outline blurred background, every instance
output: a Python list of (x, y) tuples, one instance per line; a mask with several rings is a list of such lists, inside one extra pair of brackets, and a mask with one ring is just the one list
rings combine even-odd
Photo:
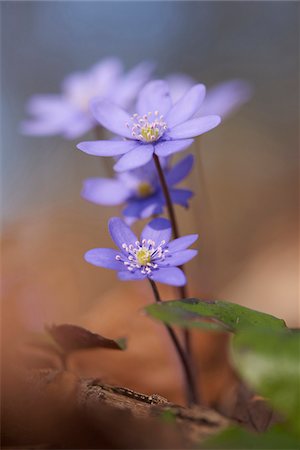
[[(181, 233), (199, 233), (198, 256), (188, 267), (191, 295), (229, 300), (284, 318), (289, 326), (299, 326), (298, 256), (299, 18), (299, 4), (295, 2), (122, 2), (2, 2), (2, 146), (1, 179), (3, 310), (4, 341), (16, 342), (30, 330), (42, 330), (45, 323), (75, 323), (110, 337), (129, 336), (128, 352), (101, 359), (84, 355), (73, 360), (73, 367), (85, 374), (105, 375), (111, 380), (129, 387), (176, 397), (176, 380), (172, 385), (172, 366), (160, 345), (160, 328), (140, 313), (143, 304), (152, 301), (147, 283), (126, 284), (116, 281), (115, 273), (90, 266), (83, 261), (85, 250), (99, 246), (110, 246), (107, 228), (108, 217), (119, 214), (119, 209), (96, 206), (81, 199), (80, 190), (85, 177), (112, 175), (111, 164), (107, 159), (88, 156), (76, 150), (76, 141), (66, 141), (59, 137), (37, 138), (20, 135), (19, 126), (25, 115), (25, 102), (35, 93), (58, 93), (63, 77), (73, 71), (84, 70), (104, 57), (112, 55), (120, 57), (128, 70), (143, 59), (157, 61), (156, 77), (163, 77), (173, 72), (184, 72), (208, 86), (233, 78), (246, 79), (253, 87), (253, 96), (250, 101), (213, 131), (204, 135), (192, 149), (198, 162), (187, 184), (196, 192), (189, 211), (177, 209)], [(207, 348), (206, 336), (198, 334), (195, 338), (196, 346)], [(172, 290), (163, 289), (164, 298), (174, 298)], [(11, 347), (3, 355), (8, 358), (11, 354)]]

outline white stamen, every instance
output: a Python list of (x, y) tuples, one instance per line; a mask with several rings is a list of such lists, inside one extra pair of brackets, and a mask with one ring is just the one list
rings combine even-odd
[(142, 274), (149, 276), (152, 274), (152, 271), (158, 269), (160, 261), (164, 261), (167, 255), (168, 250), (163, 248), (166, 242), (165, 240), (161, 241), (160, 245), (157, 246), (155, 242), (151, 239), (142, 239), (142, 241), (135, 241), (135, 245), (123, 243), (121, 247), (124, 249), (128, 256), (116, 255), (116, 260), (123, 262), (124, 266), (131, 272), (134, 272), (136, 270), (140, 270)]
[[(144, 114), (143, 116), (139, 116), (136, 112), (131, 118), (132, 122), (131, 129), (131, 133), (133, 138), (139, 140), (143, 142), (154, 142), (160, 139), (165, 132), (168, 128), (166, 123), (164, 120), (163, 115), (160, 115), (158, 111), (154, 111), (154, 118), (151, 118), (153, 112), (149, 111), (148, 114)], [(128, 126), (127, 122), (125, 126)]]

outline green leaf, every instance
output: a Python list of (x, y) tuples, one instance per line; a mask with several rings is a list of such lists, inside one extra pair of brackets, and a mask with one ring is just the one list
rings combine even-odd
[(165, 323), (172, 325), (177, 325), (187, 328), (200, 328), (210, 330), (228, 331), (235, 332), (248, 327), (275, 329), (281, 329), (286, 327), (284, 321), (268, 314), (260, 312), (232, 303), (224, 301), (206, 301), (193, 298), (188, 299), (162, 302), (150, 305), (145, 308), (146, 312), (152, 317)]
[(266, 432), (258, 434), (249, 432), (239, 427), (230, 427), (219, 434), (206, 440), (201, 447), (206, 450), (213, 449), (243, 450), (254, 449), (291, 450), (295, 450), (299, 449), (299, 441), (296, 436), (294, 436), (279, 426), (275, 426)]
[(116, 343), (118, 347), (118, 349), (122, 350), (126, 350), (127, 346), (127, 339), (123, 337), (124, 338), (119, 338), (115, 340)]
[(232, 344), (232, 351), (233, 361), (243, 378), (260, 394), (270, 401), (272, 405), (278, 412), (283, 414), (290, 428), (300, 434), (300, 333), (294, 332), (287, 330), (276, 331), (272, 330), (245, 330), (234, 337)]

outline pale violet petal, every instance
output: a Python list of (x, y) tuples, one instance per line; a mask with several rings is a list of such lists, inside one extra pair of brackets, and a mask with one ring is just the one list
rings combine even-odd
[(197, 84), (190, 89), (171, 109), (166, 116), (165, 120), (169, 128), (171, 128), (184, 122), (191, 118), (199, 109), (205, 97), (206, 89), (203, 84)]
[(166, 284), (176, 286), (182, 286), (186, 284), (186, 278), (182, 270), (176, 267), (168, 267), (164, 268), (159, 268), (158, 270), (152, 271), (152, 273), (151, 278), (155, 281)]
[(253, 92), (253, 87), (245, 80), (235, 79), (223, 82), (214, 86), (208, 90), (207, 95), (196, 116), (203, 116), (213, 114), (217, 114), (223, 118), (225, 118), (229, 116), (245, 103), (250, 100)]
[(198, 238), (198, 234), (190, 234), (192, 235), (187, 235), (173, 240), (169, 242), (168, 247), (168, 248), (170, 252), (174, 252), (181, 251), (186, 249), (195, 242)]
[(155, 152), (158, 156), (162, 157), (166, 157), (174, 153), (185, 150), (187, 148), (193, 143), (193, 139), (180, 139), (178, 140), (169, 140), (158, 142), (155, 146)]
[(127, 271), (122, 271), (118, 273), (118, 278), (123, 281), (127, 281), (142, 280), (146, 278), (147, 276), (146, 274), (142, 274), (139, 270), (137, 270), (133, 272), (126, 270)]
[(146, 164), (151, 160), (154, 150), (153, 145), (149, 144), (144, 144), (138, 143), (135, 147), (119, 159), (118, 161), (114, 166), (114, 171), (120, 172), (134, 169), (138, 167), (142, 166)]
[(141, 235), (141, 239), (146, 239), (146, 241), (150, 240), (154, 241), (157, 246), (164, 240), (167, 244), (171, 237), (172, 231), (171, 224), (169, 220), (164, 218), (155, 218), (145, 226), (143, 230)]
[(117, 205), (121, 204), (127, 200), (130, 194), (130, 192), (122, 182), (118, 180), (107, 178), (90, 178), (85, 180), (83, 184), (83, 188), (81, 192), (82, 197), (91, 202), (102, 205)]
[(117, 260), (115, 257), (121, 253), (113, 249), (105, 248), (96, 248), (90, 250), (85, 253), (85, 260), (89, 263), (96, 266), (110, 269), (119, 271), (124, 270), (124, 266), (122, 262)]
[(192, 259), (198, 254), (197, 250), (191, 249), (186, 249), (188, 250), (184, 250), (173, 253), (168, 255), (165, 260), (159, 263), (160, 268), (161, 267), (168, 266), (180, 266), (186, 263)]
[(125, 253), (127, 253), (126, 252), (122, 246), (123, 244), (130, 245), (130, 244), (135, 245), (135, 242), (138, 240), (136, 236), (132, 231), (128, 225), (121, 219), (117, 217), (114, 217), (109, 220), (109, 230), (111, 237), (117, 246)]
[(171, 168), (166, 174), (166, 180), (168, 184), (168, 185), (172, 186), (180, 182), (187, 177), (191, 170), (193, 166), (194, 162), (194, 156), (190, 154), (183, 158), (172, 167)]
[(145, 86), (141, 91), (138, 97), (137, 104), (137, 113), (141, 115), (147, 114), (150, 112), (155, 113), (153, 112), (158, 111), (160, 115), (166, 115), (171, 108), (172, 107), (172, 103), (167, 82), (160, 80), (156, 80), (148, 82)]
[(95, 126), (95, 122), (93, 118), (87, 115), (82, 113), (78, 113), (73, 119), (68, 121), (64, 127), (63, 132), (63, 136), (67, 139), (76, 139), (83, 135), (93, 128)]
[(192, 119), (179, 125), (173, 128), (168, 132), (168, 136), (173, 139), (181, 139), (192, 138), (200, 135), (216, 127), (221, 122), (221, 118), (215, 114), (210, 116), (206, 116)]
[(102, 100), (94, 99), (91, 103), (91, 109), (94, 116), (99, 123), (110, 131), (120, 136), (128, 138), (132, 137), (130, 129), (128, 125), (130, 122), (130, 118), (129, 114), (115, 104), (108, 100)]
[(174, 73), (169, 75), (165, 78), (168, 83), (172, 100), (174, 104), (184, 96), (192, 86), (196, 84), (196, 82), (194, 79), (187, 75), (182, 73)]
[(77, 146), (78, 149), (90, 155), (99, 156), (113, 156), (122, 155), (128, 152), (137, 146), (136, 141), (114, 140), (102, 141), (88, 141), (79, 143)]
[(137, 94), (144, 85), (150, 78), (155, 66), (154, 64), (148, 61), (143, 61), (136, 66), (128, 72), (122, 77), (112, 93), (111, 98), (114, 102), (124, 108), (129, 107), (133, 102), (136, 98)]
[(170, 191), (170, 195), (173, 203), (178, 204), (186, 208), (188, 207), (188, 200), (195, 194), (191, 191), (186, 189), (177, 189), (171, 188)]

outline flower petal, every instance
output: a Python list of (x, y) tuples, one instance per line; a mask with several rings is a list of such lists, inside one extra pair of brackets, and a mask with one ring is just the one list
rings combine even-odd
[(127, 125), (130, 121), (130, 117), (128, 113), (110, 101), (101, 99), (94, 99), (91, 103), (91, 109), (93, 114), (96, 119), (101, 125), (109, 130), (114, 133), (123, 137), (132, 138), (130, 130)]
[(91, 129), (95, 126), (95, 122), (93, 118), (82, 113), (79, 113), (71, 119), (73, 120), (69, 120), (64, 127), (63, 132), (63, 136), (67, 139), (76, 139), (88, 132)]
[(176, 267), (170, 267), (166, 268), (159, 268), (159, 269), (152, 272), (152, 274), (151, 278), (155, 281), (166, 284), (176, 286), (182, 286), (186, 284), (186, 278), (182, 270)]
[(122, 243), (127, 245), (131, 244), (135, 245), (135, 242), (138, 240), (136, 236), (131, 230), (129, 226), (125, 224), (123, 220), (117, 217), (114, 217), (109, 220), (109, 226), (108, 224), (110, 234), (112, 238), (116, 245), (120, 248), (123, 253), (126, 253), (122, 247)]
[(132, 149), (136, 146), (136, 141), (110, 140), (105, 140), (101, 141), (88, 141), (79, 143), (77, 146), (78, 149), (88, 154), (98, 156), (111, 156), (122, 155), (126, 153)]
[(173, 203), (175, 203), (182, 206), (186, 208), (190, 205), (188, 205), (188, 201), (194, 194), (192, 191), (184, 189), (172, 189), (174, 188), (170, 189), (170, 195)]
[(20, 126), (20, 132), (25, 135), (40, 136), (50, 136), (62, 133), (63, 124), (50, 121), (43, 119), (41, 120), (27, 120), (22, 122)]
[(164, 203), (160, 195), (156, 194), (148, 198), (136, 200), (129, 200), (126, 207), (123, 211), (123, 215), (134, 220), (141, 219), (145, 219), (150, 217), (154, 214), (160, 214), (162, 211), (162, 206)]
[(147, 83), (140, 93), (137, 102), (137, 110), (138, 114), (143, 115), (152, 112), (159, 111), (160, 115), (166, 115), (167, 113), (172, 107), (172, 103), (167, 82), (160, 80), (154, 80)]
[(63, 112), (66, 114), (71, 114), (69, 113), (74, 112), (74, 108), (63, 96), (59, 95), (45, 94), (35, 95), (29, 99), (26, 105), (27, 112), (33, 115), (38, 116), (49, 117), (54, 116)]
[(216, 127), (221, 122), (221, 118), (215, 114), (210, 116), (206, 116), (198, 118), (195, 118), (176, 126), (168, 132), (168, 136), (174, 139), (181, 139), (192, 138), (202, 134)]
[(166, 157), (174, 153), (184, 150), (190, 146), (193, 142), (193, 139), (179, 139), (181, 140), (176, 140), (162, 141), (155, 144), (155, 152), (158, 156), (162, 157)]
[(114, 166), (114, 170), (118, 172), (126, 171), (131, 170), (144, 165), (150, 161), (152, 157), (154, 150), (153, 145), (149, 144), (142, 144), (138, 143), (135, 148), (134, 148), (124, 155), (118, 161)]
[(192, 235), (187, 235), (173, 240), (168, 244), (168, 248), (170, 252), (174, 252), (181, 251), (186, 249), (195, 242), (198, 238), (198, 234), (190, 234)]
[(127, 281), (142, 280), (146, 278), (148, 276), (144, 274), (143, 274), (138, 270), (134, 271), (136, 272), (131, 272), (127, 270), (126, 271), (122, 271), (118, 273), (118, 278), (123, 281)]
[(252, 86), (246, 81), (237, 79), (233, 79), (216, 85), (208, 90), (205, 100), (201, 106), (197, 115), (201, 116), (213, 114), (218, 114), (223, 118), (227, 117), (237, 110), (243, 104), (250, 100), (253, 90)]
[(167, 256), (165, 260), (159, 263), (159, 267), (170, 266), (180, 266), (185, 263), (189, 261), (197, 255), (198, 251), (193, 249), (186, 249), (188, 250), (184, 250), (173, 253), (168, 256)]
[(172, 233), (171, 224), (169, 220), (164, 218), (155, 218), (145, 226), (143, 230), (141, 235), (141, 239), (152, 240), (158, 245), (164, 240), (167, 244), (169, 242)]
[(65, 128), (69, 126), (78, 115), (78, 111), (66, 101), (58, 98), (56, 99), (47, 99), (47, 96), (38, 96), (32, 98), (29, 102), (28, 110), (34, 117), (21, 123), (21, 131), (23, 134), (39, 136), (60, 134), (64, 132)]
[(199, 109), (205, 97), (206, 89), (203, 84), (198, 84), (189, 89), (188, 91), (172, 108), (168, 113), (165, 118), (167, 124), (169, 128), (173, 128), (173, 127), (186, 121), (192, 117)]
[(165, 78), (168, 83), (172, 100), (174, 104), (184, 96), (192, 86), (196, 84), (196, 81), (188, 75), (180, 73), (174, 73), (170, 75), (169, 75)]
[(122, 76), (118, 83), (115, 87), (114, 91), (111, 95), (111, 98), (114, 102), (122, 107), (126, 107), (130, 106), (140, 90), (144, 85), (150, 78), (155, 66), (152, 62), (148, 61), (143, 61), (128, 72)]
[(83, 198), (94, 203), (102, 205), (116, 205), (121, 204), (129, 198), (130, 192), (125, 185), (121, 181), (113, 179), (105, 178), (90, 178), (84, 181), (83, 188), (81, 194)]
[(90, 250), (86, 252), (84, 257), (87, 262), (96, 266), (110, 269), (119, 271), (125, 268), (124, 264), (120, 261), (116, 261), (116, 256), (120, 253), (116, 250), (107, 248), (96, 248)]
[(167, 183), (171, 186), (176, 184), (182, 181), (190, 172), (193, 166), (194, 160), (194, 156), (190, 154), (183, 158), (169, 170), (166, 174), (166, 179)]
[(122, 78), (123, 65), (120, 59), (115, 57), (107, 57), (94, 65), (90, 70), (85, 73), (85, 82), (90, 98), (91, 94), (89, 91), (93, 85), (94, 89), (93, 92), (96, 92), (99, 96), (101, 95), (112, 100), (111, 96), (116, 86)]

